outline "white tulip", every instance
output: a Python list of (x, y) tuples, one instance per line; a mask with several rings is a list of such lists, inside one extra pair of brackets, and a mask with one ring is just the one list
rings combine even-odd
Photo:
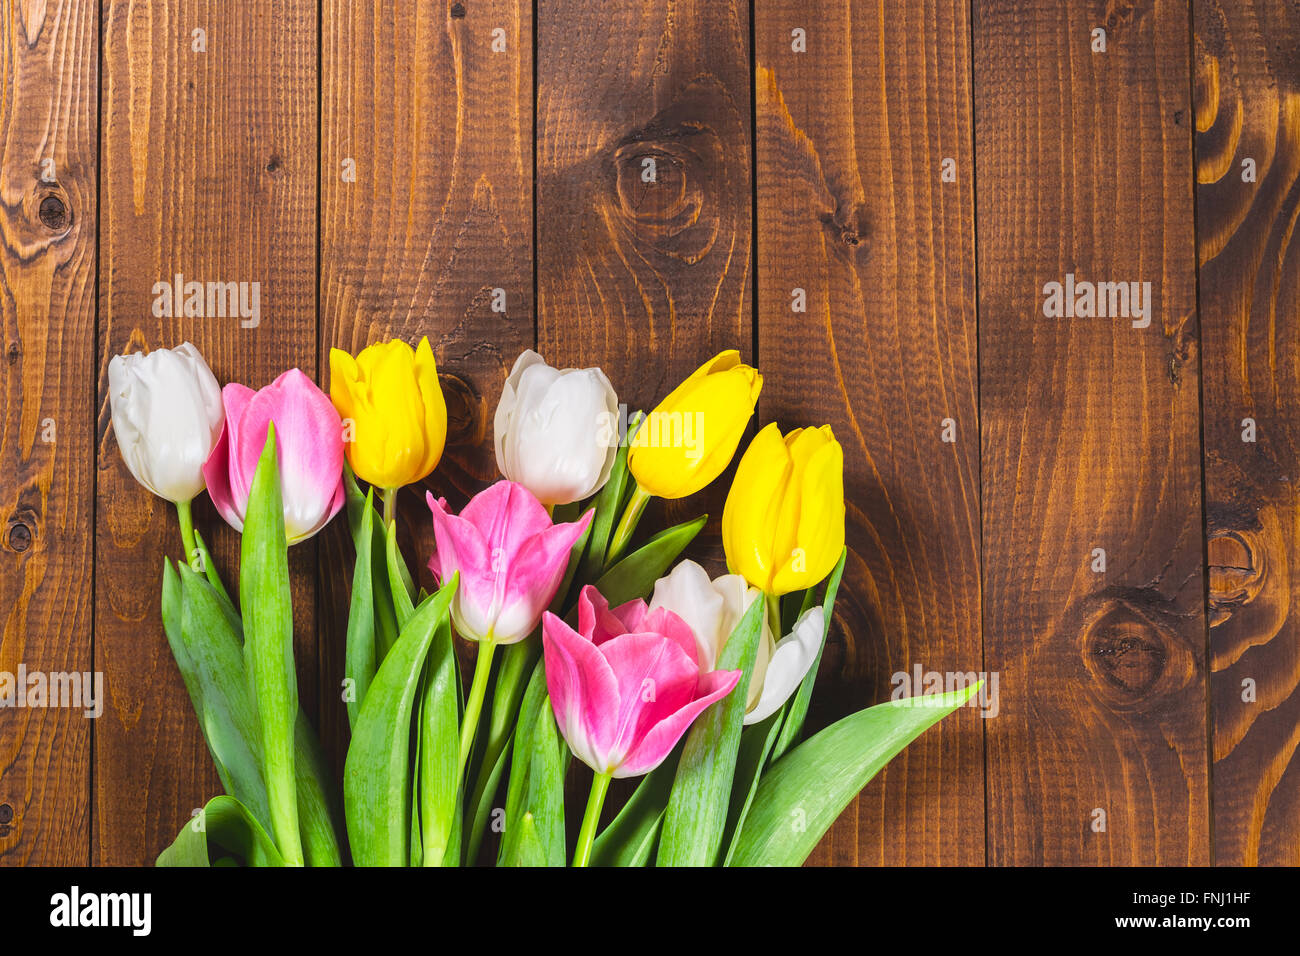
[(109, 364), (109, 397), (113, 424), (122, 457), (134, 478), (155, 494), (177, 504), (190, 501), (205, 489), (202, 468), (222, 432), (224, 413), (220, 386), (198, 350), (187, 342), (176, 348), (113, 357)]
[[(687, 559), (679, 563), (669, 575), (658, 580), (649, 606), (651, 610), (662, 607), (674, 612), (690, 626), (695, 635), (701, 671), (714, 670), (727, 640), (754, 600), (763, 600), (759, 589), (748, 586), (742, 576), (730, 574), (711, 580), (703, 567)], [(814, 607), (801, 616), (792, 633), (778, 642), (774, 640), (766, 613), (747, 695), (745, 725), (758, 723), (776, 711), (796, 689), (815, 661), (823, 635), (821, 607)]]
[(556, 370), (535, 352), (529, 349), (519, 356), (503, 389), (493, 422), (497, 465), (503, 476), (525, 486), (539, 501), (548, 506), (583, 500), (598, 491), (606, 483), (617, 454), (617, 430), (611, 427), (618, 419), (618, 399), (608, 379), (600, 368)]

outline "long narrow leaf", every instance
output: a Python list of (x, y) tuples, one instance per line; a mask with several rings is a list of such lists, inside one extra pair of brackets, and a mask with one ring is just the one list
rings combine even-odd
[(682, 748), (680, 744), (664, 762), (643, 778), (630, 799), (594, 841), (590, 865), (604, 867), (638, 867), (647, 865), (655, 850), (664, 814), (671, 792)]
[(968, 701), (981, 685), (977, 682), (969, 688), (941, 695), (892, 701), (854, 713), (831, 725), (789, 752), (764, 775), (730, 860), (733, 866), (796, 866), (802, 864), (840, 813), (884, 765), (925, 730)]
[(375, 612), (373, 591), (371, 550), (375, 512), (373, 506), (373, 492), (369, 492), (364, 500), (356, 536), (356, 560), (353, 577), (345, 645), (345, 677), (350, 683), (350, 692), (346, 702), (349, 726), (354, 727), (363, 701), (375, 674)]
[(621, 560), (601, 576), (595, 585), (612, 607), (637, 598), (647, 598), (656, 580), (660, 578), (704, 526), (708, 516), (703, 515), (698, 518), (669, 528), (652, 537), (639, 549)]
[(745, 820), (757, 791), (761, 776), (783, 723), (787, 708), (783, 706), (764, 720), (743, 730), (737, 762), (735, 779), (732, 790), (726, 830), (726, 843), (728, 851), (722, 865), (729, 865), (735, 850), (737, 836), (743, 829)]
[(520, 708), (506, 804), (505, 828), (500, 855), (503, 860), (518, 857), (522, 852), (520, 844), (530, 829), (524, 826), (525, 816), (531, 820), (531, 829), (542, 849), (542, 865), (564, 867), (566, 856), (563, 786), (564, 767), (561, 756), (561, 744), (547, 691), (544, 665), (538, 664), (534, 669)]
[(208, 867), (213, 850), (234, 853), (251, 866), (284, 866), (283, 862), (270, 837), (262, 826), (237, 799), (226, 795), (211, 798), (199, 815), (186, 824), (171, 845), (158, 856), (156, 865), (160, 867)]
[(284, 519), (276, 452), (275, 427), (270, 423), (265, 445), (251, 484), (242, 539), (240, 589), (245, 634), (244, 655), (247, 674), (262, 733), (263, 777), (266, 783), (273, 837), (288, 865), (302, 865), (295, 778), (294, 724), (298, 713), (298, 696), (294, 666), (292, 613)]
[(458, 799), (456, 782), (459, 748), (459, 720), (456, 683), (457, 674), (452, 633), (449, 621), (444, 620), (437, 629), (427, 657), (420, 712), (419, 782), (421, 834), (423, 866), (448, 865), (447, 854), (455, 821)]
[(718, 670), (742, 670), (739, 682), (727, 696), (710, 706), (697, 720), (688, 733), (663, 823), (657, 858), (658, 866), (716, 866), (725, 828), (750, 679), (763, 626), (764, 600), (754, 600), (727, 640), (717, 663)]
[(454, 577), (415, 611), (379, 669), (363, 703), (346, 758), (344, 778), (345, 815), (354, 864), (404, 866), (409, 862), (411, 795), (410, 740), (414, 703), (426, 657), (437, 630), (444, 625), (459, 577)]

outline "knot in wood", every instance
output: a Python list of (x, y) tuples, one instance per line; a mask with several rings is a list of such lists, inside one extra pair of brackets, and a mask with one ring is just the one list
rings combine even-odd
[(64, 232), (71, 223), (71, 217), (68, 209), (62, 198), (55, 194), (49, 194), (42, 199), (38, 208), (38, 214), (41, 221), (44, 226), (54, 232)]
[(478, 445), (486, 437), (486, 419), (483, 399), (477, 390), (469, 382), (454, 374), (440, 373), (439, 378), (447, 409), (447, 445)]
[(33, 536), (31, 528), (23, 522), (18, 522), (11, 525), (8, 534), (8, 545), (14, 551), (20, 553), (27, 551), (31, 547)]
[(722, 212), (719, 206), (719, 175), (724, 166), (721, 141), (711, 128), (686, 124), (669, 128), (653, 125), (627, 138), (615, 150), (612, 158), (617, 210), (634, 240), (647, 243), (659, 251), (693, 264), (709, 252), (720, 230)]

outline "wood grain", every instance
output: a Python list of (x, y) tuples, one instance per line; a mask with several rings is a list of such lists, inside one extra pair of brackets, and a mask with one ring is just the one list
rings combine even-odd
[[(170, 506), (132, 481), (112, 436), (106, 391), (108, 359), (114, 354), (193, 341), (219, 378), (261, 388), (289, 366), (316, 371), (316, 347), (317, 7), (307, 0), (264, 5), (205, 2), (113, 2), (104, 5), (100, 289), (98, 502), (96, 536), (96, 661), (110, 689), (110, 705), (95, 729), (95, 862), (103, 864), (148, 864), (169, 844), (192, 811), (221, 790), (159, 620), (158, 601), (164, 555), (180, 556), (179, 534)], [(155, 318), (152, 286), (179, 273), (191, 281), (260, 282), (260, 323), (246, 328), (239, 318)], [(306, 543), (290, 552), (300, 697), (309, 715), (316, 703), (315, 543)], [(217, 561), (231, 588), (236, 579), (237, 539), (202, 498), (195, 523), (214, 543)], [(196, 51), (194, 30), (203, 30), (206, 49)]]
[[(1213, 787), (1215, 862), (1226, 865), (1300, 865), (1300, 565), (1300, 373), (1296, 361), (1300, 332), (1300, 244), (1295, 237), (1300, 208), (1300, 10), (1288, 3), (1199, 1), (1195, 3), (1195, 85), (1198, 239), (1202, 327), (1207, 547), (1208, 551), (1213, 715)], [(1242, 441), (1247, 417), (1255, 421), (1256, 441)]]
[[(720, 350), (736, 348), (748, 359), (752, 354), (752, 201), (749, 4), (732, 0), (648, 0), (644, 3), (599, 7), (577, 0), (555, 0), (539, 7), (537, 31), (537, 237), (538, 339), (540, 352), (555, 366), (602, 366), (628, 409), (650, 409), (684, 377)], [(650, 507), (643, 526), (656, 528), (706, 512), (714, 516), (695, 553), (717, 571), (722, 566), (718, 536), (725, 474), (703, 495)], [(653, 181), (645, 181), (650, 161), (654, 164)]]
[[(986, 664), (1001, 675), (1001, 714), (987, 723), (989, 863), (997, 864), (1203, 864), (1209, 861), (1204, 599), (1202, 561), (1188, 15), (1186, 3), (975, 0), (974, 19)], [(1129, 318), (1045, 318), (1044, 287), (1070, 273), (1085, 281), (1151, 281), (1154, 315), (1148, 328), (1134, 328)], [(1092, 30), (1106, 30), (1106, 52), (1091, 52)], [(1096, 548), (1106, 550), (1106, 571), (1092, 571)]]
[[(3, 324), (3, 424), (0, 428), (0, 588), (0, 670), (15, 680), (19, 671), (90, 676), (92, 666), (90, 581), (93, 567), (92, 541), (86, 533), (94, 508), (91, 438), (96, 254), (98, 46), (96, 5), (88, 0), (67, 0), (61, 3), (14, 3), (0, 11), (0, 48), (5, 83), (0, 88), (0, 320)], [(91, 721), (83, 708), (59, 697), (64, 706), (0, 710), (0, 865), (85, 865), (89, 860), (89, 799)]]
[[(849, 560), (818, 688), (818, 707), (827, 720), (890, 698), (895, 673), (981, 671), (979, 465), (976, 359), (974, 216), (968, 9), (966, 3), (938, 0), (893, 7), (852, 4), (844, 0), (758, 0), (755, 6), (759, 358), (766, 376), (762, 416), (786, 428), (830, 422), (845, 450)], [(907, 749), (844, 814), (810, 862), (824, 864), (980, 864), (984, 863), (983, 732), (977, 710), (968, 708)], [(807, 297), (807, 313), (793, 311), (792, 291), (798, 287)], [(943, 419), (953, 419), (956, 442), (943, 442)], [(943, 181), (944, 159), (952, 160), (953, 181)]]
[[(425, 484), (456, 506), (497, 475), (489, 428), (501, 387), (518, 354), (534, 344), (532, 257), (532, 5), (521, 0), (480, 0), (370, 5), (327, 0), (322, 7), (322, 207), (320, 275), (322, 368), (332, 346), (356, 353), (370, 343), (398, 337), (414, 344), (427, 335), (438, 361), (449, 414), (448, 446), (443, 460)], [(338, 689), (343, 677), (347, 591), (338, 582), (351, 579), (352, 544), (342, 524), (323, 535), (321, 571), (323, 596), (333, 602), (322, 623), (323, 686)], [(402, 541), (413, 567), (423, 568), (434, 545), (423, 487), (402, 493)], [(346, 714), (327, 697), (326, 725), (338, 759), (346, 740)], [(355, 163), (355, 182), (343, 178), (347, 160)], [(496, 289), (504, 296), (504, 311), (494, 311)]]

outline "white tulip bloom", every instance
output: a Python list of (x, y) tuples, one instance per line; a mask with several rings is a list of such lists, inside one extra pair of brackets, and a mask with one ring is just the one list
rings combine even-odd
[[(727, 640), (754, 600), (763, 600), (760, 590), (748, 586), (741, 575), (727, 574), (712, 581), (700, 564), (687, 560), (679, 563), (670, 574), (658, 580), (649, 606), (651, 610), (662, 607), (674, 612), (690, 626), (695, 635), (701, 671), (714, 670)], [(790, 635), (775, 642), (766, 613), (748, 690), (744, 724), (759, 723), (780, 708), (799, 685), (816, 659), (822, 642), (824, 617), (821, 607), (814, 607), (801, 616)]]
[(199, 351), (188, 341), (175, 349), (156, 349), (151, 352), (114, 356), (109, 363), (109, 395), (112, 421), (122, 457), (136, 480), (155, 494), (174, 503), (189, 502), (205, 489), (203, 467), (223, 430), (224, 412), (220, 386)]
[(611, 426), (618, 421), (618, 399), (606, 375), (600, 368), (556, 370), (532, 349), (520, 354), (505, 384), (494, 418), (494, 437), (497, 466), (505, 478), (522, 484), (542, 503), (549, 506), (581, 501), (598, 491), (608, 479), (617, 453), (617, 430)]

